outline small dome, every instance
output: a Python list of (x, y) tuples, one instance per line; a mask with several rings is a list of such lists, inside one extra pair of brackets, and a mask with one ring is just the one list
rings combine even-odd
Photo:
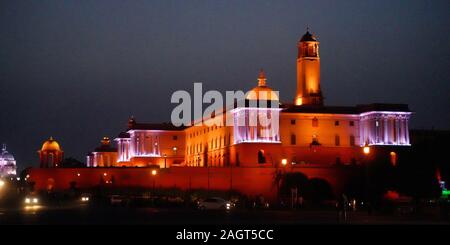
[(0, 154), (0, 162), (1, 160), (6, 161), (13, 161), (15, 160), (12, 154), (11, 154), (6, 150), (6, 146), (7, 145), (3, 144), (2, 150)]
[(301, 42), (305, 42), (312, 41), (316, 42), (317, 40), (314, 34), (311, 34), (308, 30), (302, 37), (300, 41)]
[(278, 96), (270, 87), (266, 86), (258, 86), (254, 88), (247, 93), (246, 98), (248, 100), (279, 100)]
[(248, 92), (247, 91), (246, 98), (248, 100), (279, 100), (278, 96), (271, 88), (266, 85), (266, 79), (264, 71), (261, 69), (258, 79), (258, 85)]
[(109, 137), (105, 137), (107, 136), (103, 137), (101, 141), (101, 145), (109, 146), (110, 145), (110, 141)]
[(61, 149), (59, 143), (51, 137), (49, 139), (44, 142), (42, 146), (41, 151), (61, 151)]

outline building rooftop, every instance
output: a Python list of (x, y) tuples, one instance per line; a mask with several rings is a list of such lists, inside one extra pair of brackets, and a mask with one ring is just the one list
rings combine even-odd
[(135, 123), (129, 125), (129, 130), (162, 130), (177, 131), (181, 131), (185, 129), (186, 127), (183, 126), (179, 127), (174, 126), (172, 123), (139, 123), (135, 122)]
[(282, 112), (289, 113), (315, 113), (336, 114), (358, 114), (366, 112), (375, 111), (380, 111), (403, 112), (410, 112), (409, 108), (407, 104), (387, 104), (376, 103), (372, 104), (361, 105), (351, 106), (331, 106), (309, 105), (284, 105), (284, 108)]
[(301, 40), (300, 38), (300, 42), (314, 41), (315, 43), (317, 40), (315, 36), (315, 35), (310, 33), (309, 30), (302, 36)]

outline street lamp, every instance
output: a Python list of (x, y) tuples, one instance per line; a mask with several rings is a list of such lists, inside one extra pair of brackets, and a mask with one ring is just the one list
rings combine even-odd
[(365, 155), (364, 162), (366, 185), (366, 202), (368, 206), (367, 205), (367, 210), (369, 214), (371, 213), (370, 206), (368, 205), (372, 205), (370, 203), (370, 195), (369, 197), (370, 189), (370, 181), (368, 161), (368, 156), (370, 153), (370, 148), (367, 142), (366, 143), (363, 148), (363, 152)]
[(370, 153), (370, 148), (368, 144), (366, 143), (364, 147), (363, 148), (363, 152), (366, 156), (367, 155)]
[[(151, 175), (154, 177), (156, 177), (157, 173), (157, 170), (153, 169), (151, 172)], [(153, 192), (155, 189), (155, 178), (153, 178)]]
[(164, 168), (167, 168), (166, 163), (167, 155), (165, 154), (163, 155), (164, 159)]

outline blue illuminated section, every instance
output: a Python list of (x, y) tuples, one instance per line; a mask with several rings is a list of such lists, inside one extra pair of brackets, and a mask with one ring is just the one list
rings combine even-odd
[(363, 146), (367, 144), (370, 145), (387, 145), (406, 146), (410, 146), (409, 129), (409, 121), (411, 112), (402, 112), (380, 111), (371, 111), (360, 114), (360, 145)]
[(245, 108), (237, 108), (232, 110), (233, 120), (233, 124), (234, 144), (245, 143), (281, 143), (279, 129), (279, 120), (280, 108), (252, 108), (247, 107)]

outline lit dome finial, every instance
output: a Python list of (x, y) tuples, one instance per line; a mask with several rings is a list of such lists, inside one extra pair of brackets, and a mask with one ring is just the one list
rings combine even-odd
[(261, 68), (259, 73), (258, 80), (258, 85), (259, 87), (263, 87), (266, 86), (266, 79), (267, 81), (264, 70)]
[(258, 80), (258, 86), (255, 87), (246, 94), (246, 99), (249, 100), (279, 100), (277, 93), (274, 92), (271, 88), (266, 85), (266, 78), (265, 73), (263, 69), (261, 69), (259, 73)]

